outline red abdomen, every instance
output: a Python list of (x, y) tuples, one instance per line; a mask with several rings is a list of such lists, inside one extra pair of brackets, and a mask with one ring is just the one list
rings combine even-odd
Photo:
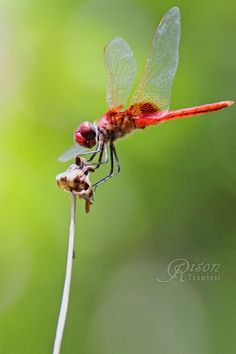
[(200, 106), (178, 110), (169, 111), (165, 112), (158, 112), (155, 114), (150, 114), (147, 116), (141, 117), (137, 117), (135, 120), (135, 127), (138, 128), (144, 128), (150, 125), (154, 125), (163, 122), (167, 120), (171, 120), (181, 118), (186, 118), (191, 116), (195, 116), (215, 111), (228, 107), (234, 103), (233, 101), (223, 101), (221, 102), (213, 103)]

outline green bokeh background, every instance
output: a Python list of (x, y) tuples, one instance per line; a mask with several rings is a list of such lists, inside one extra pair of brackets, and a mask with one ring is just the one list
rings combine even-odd
[[(73, 130), (84, 120), (98, 119), (107, 108), (105, 102), (106, 79), (102, 51), (105, 43), (115, 36), (123, 36), (130, 44), (138, 61), (138, 73), (140, 77), (155, 28), (160, 18), (171, 6), (179, 5), (182, 18), (182, 34), (179, 67), (174, 84), (171, 108), (179, 108), (227, 99), (235, 99), (236, 63), (236, 4), (234, 0), (217, 1), (146, 1), (142, 0), (98, 1), (0, 0), (0, 158), (1, 168), (0, 191), (1, 206), (0, 271), (0, 354), (51, 354), (63, 286), (66, 256), (70, 205), (70, 196), (57, 189), (55, 175), (68, 166), (58, 163), (57, 158), (61, 152), (71, 145)], [(91, 214), (85, 215), (83, 202), (79, 202), (74, 266), (69, 310), (62, 350), (62, 354), (235, 354), (236, 307), (235, 303), (236, 233), (236, 174), (235, 155), (236, 107), (203, 117), (171, 122), (136, 133), (116, 144), (122, 166), (122, 173), (98, 189)], [(183, 257), (191, 263), (220, 263), (220, 280), (200, 282), (173, 280), (164, 284), (156, 278), (167, 279), (167, 267), (170, 261)], [(106, 173), (106, 167), (97, 172), (96, 179)]]

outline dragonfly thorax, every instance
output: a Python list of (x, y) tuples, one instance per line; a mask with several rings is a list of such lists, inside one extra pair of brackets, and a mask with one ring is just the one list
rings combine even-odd
[(86, 121), (86, 122), (81, 123), (81, 124), (78, 129), (75, 130), (74, 134), (74, 138), (77, 143), (82, 146), (88, 148), (90, 148), (96, 145), (97, 141), (97, 130), (94, 124), (91, 122)]
[(132, 131), (135, 127), (135, 125), (133, 117), (127, 110), (123, 111), (110, 110), (103, 115), (99, 121), (98, 125), (100, 130), (104, 132), (107, 138), (113, 140), (113, 141), (124, 136)]

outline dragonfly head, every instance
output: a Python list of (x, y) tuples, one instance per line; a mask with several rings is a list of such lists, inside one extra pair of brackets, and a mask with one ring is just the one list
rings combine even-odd
[(95, 125), (92, 123), (87, 121), (82, 123), (81, 124), (78, 129), (75, 130), (74, 135), (75, 141), (80, 145), (84, 147), (89, 148), (93, 147), (97, 142), (97, 129)]

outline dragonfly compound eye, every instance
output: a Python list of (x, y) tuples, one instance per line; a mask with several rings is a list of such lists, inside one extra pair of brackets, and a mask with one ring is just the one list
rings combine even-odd
[(79, 130), (80, 133), (85, 139), (92, 140), (96, 138), (96, 132), (94, 127), (92, 123), (90, 122), (84, 122), (80, 125)]
[(95, 128), (92, 123), (88, 122), (85, 122), (81, 124), (79, 128), (75, 130), (74, 135), (75, 141), (80, 145), (87, 148), (90, 148), (96, 145), (96, 132)]

